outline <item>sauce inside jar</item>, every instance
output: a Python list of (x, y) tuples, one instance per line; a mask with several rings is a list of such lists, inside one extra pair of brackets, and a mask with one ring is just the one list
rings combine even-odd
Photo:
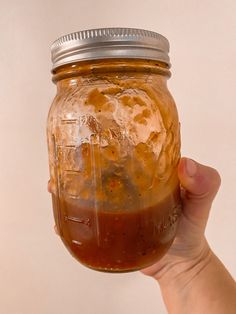
[(59, 200), (53, 194), (53, 202), (56, 217), (60, 212), (60, 220), (59, 225), (60, 235), (64, 243), (73, 256), (83, 264), (93, 269), (111, 272), (122, 272), (141, 269), (150, 265), (161, 258), (166, 253), (173, 241), (178, 223), (178, 219), (180, 212), (180, 207), (173, 207), (180, 202), (178, 187), (173, 193), (154, 206), (135, 211), (125, 210), (125, 209), (113, 212), (108, 210), (104, 211), (100, 209), (97, 212), (95, 208), (82, 208), (78, 205), (76, 200), (69, 200), (63, 197)]

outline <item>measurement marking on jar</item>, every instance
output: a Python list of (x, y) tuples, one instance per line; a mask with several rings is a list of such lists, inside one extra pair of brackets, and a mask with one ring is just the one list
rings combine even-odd
[(71, 174), (81, 174), (81, 171), (77, 170), (73, 170), (65, 169), (64, 172)]
[(76, 217), (69, 216), (65, 216), (65, 220), (67, 220), (77, 223), (79, 223), (89, 226), (91, 225), (90, 219), (83, 219)]
[(76, 200), (80, 200), (82, 198), (80, 196), (69, 193), (67, 193), (67, 196), (72, 199)]
[(76, 240), (72, 240), (72, 243), (77, 245), (80, 246), (83, 244), (81, 242)]
[(61, 119), (61, 123), (64, 124), (74, 124), (78, 123), (78, 120), (76, 119)]
[(60, 148), (72, 148), (76, 149), (77, 146), (75, 145), (67, 145), (57, 144), (56, 146)]

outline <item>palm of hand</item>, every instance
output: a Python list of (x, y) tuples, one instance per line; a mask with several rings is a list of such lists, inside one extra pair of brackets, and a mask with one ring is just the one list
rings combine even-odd
[(174, 267), (179, 266), (181, 269), (181, 265), (184, 264), (190, 263), (196, 259), (201, 255), (206, 243), (204, 236), (199, 238), (199, 227), (193, 224), (193, 222), (183, 213), (180, 219), (178, 227), (176, 236), (170, 248), (164, 257), (156, 263), (151, 266), (146, 268), (141, 271), (146, 275), (155, 276), (157, 280), (164, 275), (168, 271)]

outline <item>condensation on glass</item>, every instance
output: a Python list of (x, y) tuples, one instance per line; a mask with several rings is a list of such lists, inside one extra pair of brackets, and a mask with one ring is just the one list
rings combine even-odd
[(178, 115), (174, 101), (167, 87), (167, 79), (170, 77), (167, 40), (159, 34), (141, 30), (117, 28), (85, 31), (63, 36), (52, 45), (53, 71), (53, 80), (57, 86), (57, 94), (50, 109), (47, 128), (50, 171), (54, 217), (59, 234), (66, 247), (75, 258), (83, 264), (93, 269), (110, 272), (121, 272), (137, 270), (148, 266), (160, 259), (168, 250), (175, 236), (181, 209), (180, 191), (177, 173), (177, 167), (180, 156), (180, 136)]

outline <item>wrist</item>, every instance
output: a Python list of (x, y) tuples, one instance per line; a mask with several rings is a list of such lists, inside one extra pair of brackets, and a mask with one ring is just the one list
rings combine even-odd
[(173, 258), (173, 262), (169, 262), (154, 278), (158, 281), (160, 287), (164, 302), (170, 314), (174, 313), (175, 314), (194, 313), (191, 309), (187, 304), (186, 300), (190, 300), (190, 293), (191, 287), (195, 285), (195, 281), (197, 281), (200, 275), (208, 266), (212, 261), (214, 259), (214, 255), (205, 239), (204, 243), (198, 249), (198, 254), (194, 254), (188, 257), (183, 257)]
[(186, 287), (194, 281), (195, 277), (199, 275), (215, 257), (206, 240), (201, 249), (199, 249), (198, 254), (191, 256), (187, 258), (180, 257), (176, 259), (171, 263), (167, 264), (165, 269), (162, 269), (162, 272), (155, 277), (159, 284), (162, 291), (169, 289), (180, 291), (184, 291), (185, 287)]
[(230, 314), (236, 313), (236, 286), (235, 282), (218, 258), (215, 255), (208, 246), (202, 253), (202, 255), (195, 259), (177, 263), (172, 269), (160, 278), (158, 280), (165, 303), (169, 314), (197, 314), (201, 313), (216, 314)]

